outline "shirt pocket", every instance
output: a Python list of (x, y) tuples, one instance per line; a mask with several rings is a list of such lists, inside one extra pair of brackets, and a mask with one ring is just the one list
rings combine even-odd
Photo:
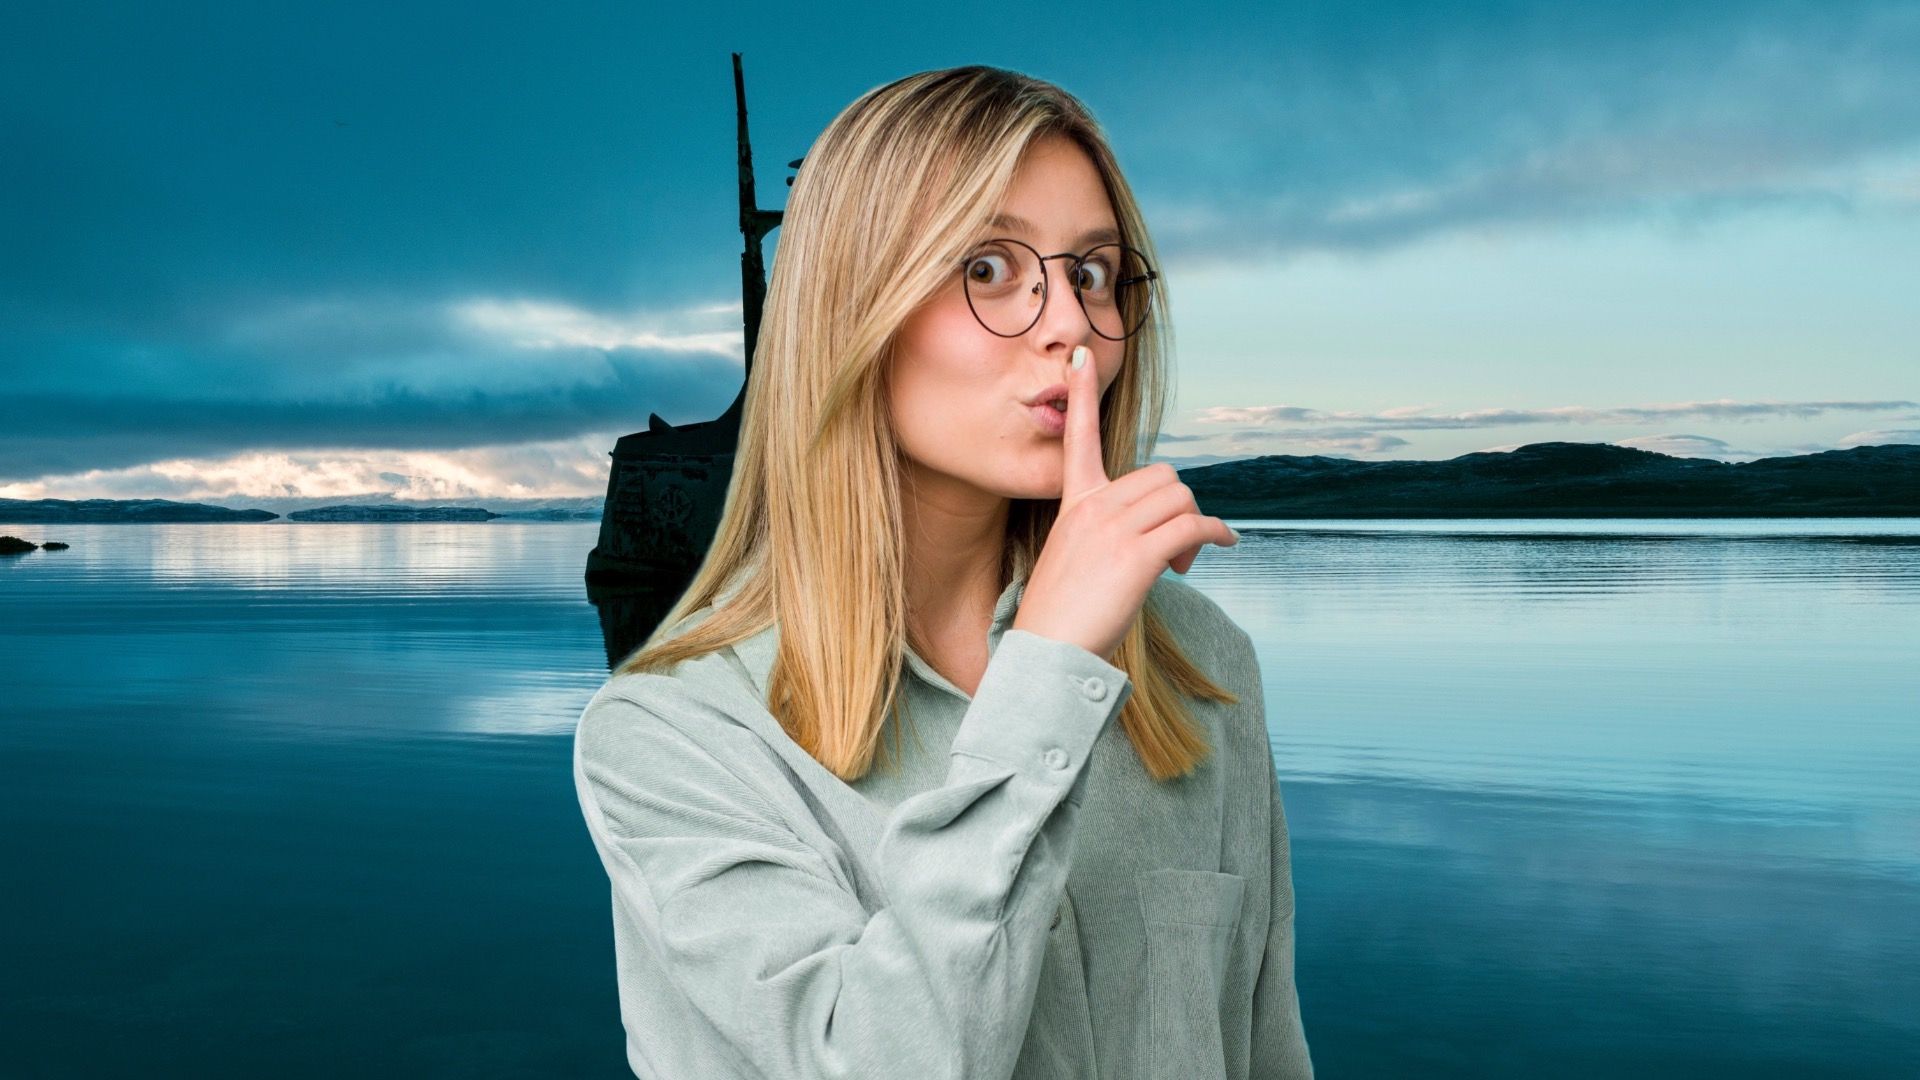
[(1242, 875), (1204, 870), (1163, 868), (1138, 872), (1136, 877), (1146, 934), (1148, 1018), (1142, 1033), (1146, 1040), (1147, 1075), (1154, 1077), (1220, 1077), (1225, 1071), (1221, 1032), (1221, 997), (1232, 943), (1239, 923), (1246, 883)]

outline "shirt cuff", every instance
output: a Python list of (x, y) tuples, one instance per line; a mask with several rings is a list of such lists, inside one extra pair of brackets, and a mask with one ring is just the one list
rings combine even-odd
[(1033, 778), (1079, 789), (1078, 779), (1096, 741), (1130, 696), (1133, 688), (1126, 672), (1080, 646), (1019, 629), (1004, 630), (953, 742), (951, 752), (1001, 762)]

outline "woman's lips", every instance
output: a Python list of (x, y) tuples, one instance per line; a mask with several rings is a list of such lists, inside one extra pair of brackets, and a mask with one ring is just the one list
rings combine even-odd
[(1023, 406), (1042, 433), (1048, 436), (1055, 437), (1063, 435), (1066, 421), (1065, 413), (1049, 404)]

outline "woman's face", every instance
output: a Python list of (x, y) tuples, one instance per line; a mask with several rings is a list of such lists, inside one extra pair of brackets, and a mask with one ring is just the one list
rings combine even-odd
[[(1037, 322), (1020, 337), (1001, 337), (984, 328), (970, 308), (958, 259), (949, 283), (906, 321), (897, 337), (891, 380), (890, 406), (896, 434), (918, 487), (963, 485), (1004, 498), (1058, 499), (1063, 487), (1063, 440), (1038, 423), (1025, 401), (1051, 385), (1068, 382), (1068, 363), (1075, 346), (1086, 345), (1104, 391), (1119, 373), (1127, 344), (1095, 334), (1068, 281), (1069, 259), (1046, 260), (1047, 302)], [(1092, 230), (1117, 228), (1116, 218), (1094, 163), (1076, 143), (1057, 135), (1033, 143), (1017, 171), (998, 214), (1026, 222), (995, 224), (990, 235), (1022, 240), (1042, 254), (1083, 253), (1099, 241), (1083, 239)]]

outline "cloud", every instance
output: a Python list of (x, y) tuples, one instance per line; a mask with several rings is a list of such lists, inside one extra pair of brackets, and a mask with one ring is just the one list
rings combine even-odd
[[(1363, 433), (1349, 436), (1313, 437), (1307, 436), (1284, 439), (1284, 450), (1289, 453), (1308, 454), (1360, 461), (1360, 455), (1387, 452), (1409, 445), (1407, 441), (1391, 435), (1374, 436)], [(1245, 459), (1273, 452), (1281, 447), (1269, 444), (1229, 453), (1173, 456), (1155, 453), (1150, 460), (1167, 462), (1181, 469)], [(1236, 444), (1236, 440), (1229, 440), (1230, 445)]]
[(676, 312), (596, 312), (559, 302), (483, 297), (416, 306), (390, 300), (321, 297), (238, 312), (216, 324), (176, 329), (173, 341), (57, 341), (44, 343), (40, 364), (23, 368), (0, 404), (0, 482), (119, 469), (155, 461), (222, 458), (247, 450), (438, 450), (562, 439), (590, 432), (639, 430), (653, 411), (676, 423), (709, 418), (725, 408), (740, 390), (742, 338), (736, 305), (706, 303)]
[(1614, 440), (1611, 445), (1635, 448), (1677, 457), (1710, 458), (1729, 462), (1811, 454), (1845, 447), (1815, 442), (1792, 444), (1764, 449), (1739, 448), (1721, 439), (1695, 434), (1671, 433), (1632, 437)]
[[(1826, 451), (1837, 447), (1816, 443), (1800, 444), (1763, 450), (1739, 449), (1721, 439), (1695, 434), (1669, 433), (1612, 440), (1607, 444), (1649, 451), (1675, 457), (1711, 458), (1723, 461), (1753, 460)], [(1260, 447), (1249, 446), (1248, 452), (1219, 455), (1200, 455), (1172, 458), (1155, 455), (1155, 460), (1166, 460), (1181, 467), (1243, 459), (1270, 451), (1274, 444), (1282, 444), (1289, 453), (1314, 452), (1328, 456), (1354, 458), (1360, 453), (1375, 453), (1410, 444), (1391, 436), (1382, 436), (1379, 441), (1369, 440), (1362, 432), (1349, 432), (1330, 438), (1281, 436)], [(1513, 442), (1477, 448), (1466, 453), (1509, 453), (1529, 443)], [(1247, 438), (1229, 439), (1230, 444), (1245, 445), (1256, 442), (1257, 433), (1248, 432)], [(1909, 439), (1885, 439), (1891, 442), (1920, 442), (1920, 437)]]
[(1172, 456), (1153, 454), (1150, 462), (1164, 462), (1172, 465), (1179, 469), (1184, 469), (1230, 461), (1242, 460), (1251, 455), (1239, 454), (1222, 455), (1218, 454), (1207, 454), (1187, 456)]
[[(1753, 401), (1719, 400), (1608, 407), (1567, 406), (1523, 409), (1488, 409), (1451, 413), (1428, 413), (1425, 406), (1397, 407), (1379, 412), (1331, 411), (1291, 405), (1210, 407), (1194, 414), (1198, 423), (1271, 425), (1343, 423), (1372, 429), (1415, 430), (1473, 429), (1533, 424), (1604, 424), (1635, 425), (1693, 418), (1742, 422), (1785, 419), (1807, 420), (1836, 412), (1872, 412), (1914, 407), (1915, 402), (1905, 400)], [(1235, 432), (1235, 436), (1257, 436), (1258, 432)]]
[(1736, 450), (1728, 442), (1707, 436), (1673, 433), (1643, 436), (1614, 440), (1612, 444), (1678, 457), (1707, 457), (1725, 460), (1730, 457), (1756, 457), (1765, 455), (1751, 454)]
[[(1809, 420), (1836, 413), (1884, 411), (1911, 408), (1914, 402), (1904, 400), (1748, 401), (1718, 400), (1607, 407), (1569, 406), (1522, 409), (1486, 409), (1447, 413), (1428, 412), (1431, 406), (1400, 406), (1373, 412), (1319, 409), (1292, 405), (1212, 407), (1194, 413), (1199, 424), (1240, 425), (1214, 434), (1162, 435), (1161, 442), (1210, 442), (1237, 450), (1226, 459), (1275, 452), (1348, 456), (1389, 452), (1412, 444), (1391, 431), (1474, 430), (1530, 425), (1605, 425), (1634, 427), (1688, 420), (1748, 423), (1773, 420)], [(1687, 433), (1663, 433), (1616, 439), (1612, 443), (1671, 455), (1738, 460), (1823, 451), (1837, 447), (1812, 443), (1761, 450), (1740, 448), (1716, 437)], [(1837, 442), (1839, 447), (1876, 442), (1920, 442), (1920, 429), (1888, 429), (1854, 433)], [(1515, 442), (1482, 448), (1484, 452), (1507, 452), (1527, 443)]]
[[(1833, 214), (1910, 214), (1920, 211), (1920, 24), (1920, 6), (1898, 3), (1657, 5), (1621, 3), (1567, 17), (1563, 8), (1484, 12), (1467, 5), (1399, 17), (1356, 37), (1340, 15), (1294, 11), (1247, 17), (1204, 63), (1212, 67), (1148, 121), (1141, 158), (1177, 162), (1139, 177), (1160, 247), (1192, 262), (1310, 250), (1377, 250), (1447, 232), (1653, 217), (1683, 224), (1752, 211)], [(1224, 79), (1218, 71), (1245, 69), (1243, 81)]]
[(1259, 448), (1281, 444), (1292, 450), (1313, 453), (1326, 453), (1339, 456), (1386, 452), (1410, 445), (1409, 441), (1393, 435), (1355, 428), (1332, 428), (1288, 433), (1277, 438), (1274, 433), (1256, 430), (1244, 430), (1227, 433), (1220, 439), (1230, 446), (1255, 448), (1249, 452), (1260, 452)]
[(740, 302), (702, 305), (682, 313), (683, 318), (710, 321), (713, 316), (725, 316), (736, 324), (732, 329), (697, 331), (661, 328), (656, 320), (633, 316), (611, 316), (585, 311), (574, 305), (548, 301), (480, 299), (458, 304), (453, 313), (456, 320), (482, 334), (508, 342), (516, 347), (533, 349), (584, 348), (603, 350), (630, 349), (684, 353), (708, 353), (744, 359), (744, 344), (738, 324), (744, 306)]
[(604, 496), (608, 477), (608, 453), (621, 432), (609, 431), (559, 440), (430, 451), (368, 449), (249, 452), (210, 458), (161, 460), (127, 468), (92, 470), (0, 486), (0, 498), (155, 498), (277, 508), (289, 502), (454, 501)]
[(1908, 429), (1880, 429), (1855, 432), (1842, 437), (1836, 441), (1836, 445), (1843, 448), (1855, 446), (1893, 444), (1920, 444), (1920, 428)]

